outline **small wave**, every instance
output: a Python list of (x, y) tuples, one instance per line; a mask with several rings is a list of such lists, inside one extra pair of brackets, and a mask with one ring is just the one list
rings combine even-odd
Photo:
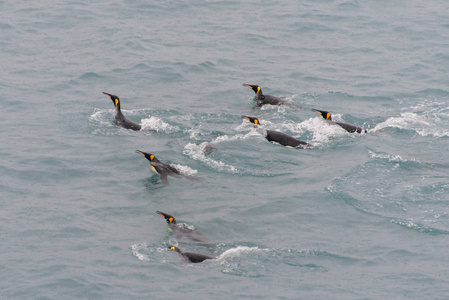
[(258, 130), (252, 130), (246, 134), (239, 134), (232, 136), (227, 135), (223, 135), (219, 136), (212, 141), (215, 144), (224, 142), (228, 142), (233, 141), (247, 139), (254, 136), (260, 136), (260, 134), (256, 131)]
[(142, 249), (146, 249), (149, 247), (145, 244), (135, 244), (130, 247), (131, 249), (132, 254), (138, 259), (142, 261), (150, 261), (150, 259), (148, 255), (140, 252)]
[(189, 138), (192, 140), (198, 140), (198, 136), (199, 136), (201, 132), (199, 128), (193, 128), (189, 129), (186, 129), (184, 132), (188, 134), (189, 134)]
[(12, 29), (15, 28), (11, 25), (6, 23), (0, 22), (0, 29), (5, 30)]
[(103, 77), (98, 74), (93, 72), (88, 72), (83, 74), (78, 78), (81, 80), (88, 80), (91, 81), (89, 80), (99, 79)]
[[(271, 248), (267, 248), (251, 245), (247, 246), (239, 245), (234, 245), (232, 248), (228, 249), (216, 258), (222, 268), (222, 272), (227, 274), (248, 277), (252, 277), (269, 276), (274, 268), (278, 267), (282, 269), (288, 266), (296, 268), (305, 268), (317, 271), (326, 271), (326, 265), (338, 263), (344, 264), (353, 263), (358, 261), (358, 259), (330, 253), (326, 251), (305, 249), (300, 250), (287, 248), (275, 249)], [(218, 246), (223, 248), (223, 245)]]
[(384, 159), (388, 161), (389, 162), (406, 162), (410, 161), (417, 162), (415, 161), (417, 160), (413, 159), (408, 160), (403, 158), (399, 155), (395, 155), (384, 153), (377, 153), (373, 151), (369, 150), (368, 149), (368, 153), (372, 158), (379, 159)]
[(395, 218), (390, 220), (390, 223), (396, 224), (400, 226), (415, 230), (422, 233), (426, 233), (438, 235), (438, 234), (442, 234), (446, 235), (449, 234), (449, 231), (442, 229), (433, 228), (429, 226), (410, 220), (398, 219)]
[(99, 110), (101, 109), (96, 109), (93, 114), (90, 115), (89, 120), (93, 122), (98, 123), (101, 125), (108, 125), (108, 126), (112, 125), (110, 118), (113, 114), (114, 110), (110, 109), (105, 109)]
[(236, 248), (232, 248), (227, 250), (220, 255), (217, 259), (218, 260), (232, 260), (240, 257), (243, 253), (258, 252), (266, 252), (270, 250), (268, 249), (260, 249), (259, 247), (237, 246)]
[(204, 142), (198, 145), (193, 143), (188, 143), (184, 148), (183, 153), (188, 156), (194, 159), (202, 162), (208, 166), (219, 171), (225, 171), (231, 173), (237, 173), (238, 171), (236, 167), (232, 166), (220, 161), (215, 160), (206, 156), (205, 151), (206, 147), (210, 143)]
[(334, 198), (361, 212), (378, 217), (388, 222), (393, 219), (393, 223), (425, 233), (447, 233), (448, 221), (446, 207), (442, 210), (441, 203), (446, 203), (445, 198), (448, 184), (439, 176), (427, 176), (429, 169), (433, 175), (435, 167), (431, 164), (420, 162), (413, 159), (407, 159), (401, 156), (379, 152), (369, 151), (371, 160), (358, 166), (343, 176), (335, 179), (326, 188)]
[(327, 257), (340, 259), (347, 260), (351, 260), (356, 261), (357, 259), (336, 254), (331, 253), (323, 250), (299, 249), (283, 248), (265, 248), (257, 246), (231, 245), (219, 244), (218, 247), (227, 247), (232, 246), (232, 248), (228, 249), (218, 256), (216, 260), (225, 260), (239, 258), (245, 255), (249, 254), (254, 255), (258, 254), (265, 255), (269, 255), (266, 257), (277, 258), (283, 258), (291, 256), (300, 257)]
[(426, 112), (423, 114), (412, 112), (404, 112), (398, 117), (390, 117), (385, 121), (375, 126), (371, 131), (372, 132), (383, 130), (387, 128), (397, 128), (403, 130), (410, 130), (414, 131), (420, 135), (420, 136), (447, 137), (449, 136), (448, 124), (443, 120), (440, 111), (440, 117), (438, 113), (430, 112)]

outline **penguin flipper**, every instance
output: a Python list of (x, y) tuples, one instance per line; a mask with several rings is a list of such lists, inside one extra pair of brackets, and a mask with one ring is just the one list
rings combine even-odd
[(161, 179), (163, 183), (163, 184), (168, 185), (169, 185), (168, 178), (167, 174), (165, 173), (164, 173), (160, 175)]

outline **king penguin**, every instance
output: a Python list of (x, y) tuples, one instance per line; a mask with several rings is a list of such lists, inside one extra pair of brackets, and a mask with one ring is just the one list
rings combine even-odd
[(168, 249), (175, 251), (179, 253), (179, 254), (184, 260), (189, 261), (193, 263), (199, 263), (205, 261), (203, 260), (212, 259), (216, 259), (216, 257), (214, 257), (198, 253), (188, 252), (183, 252), (178, 248), (174, 246), (172, 246)]
[(241, 84), (244, 86), (250, 88), (255, 92), (255, 96), (257, 101), (257, 106), (261, 107), (262, 106), (267, 104), (272, 105), (290, 105), (290, 103), (285, 100), (281, 99), (281, 98), (270, 95), (264, 95), (260, 86), (256, 85), (245, 84)]
[(272, 130), (266, 130), (262, 128), (259, 128), (258, 127), (259, 124), (260, 126), (260, 122), (257, 118), (253, 117), (243, 116), (241, 117), (249, 121), (254, 124), (254, 128), (257, 128), (261, 130), (267, 140), (271, 142), (275, 142), (287, 147), (296, 148), (300, 148), (300, 149), (308, 147), (311, 147), (311, 145), (303, 141), (297, 139), (291, 136), (281, 132)]
[(111, 99), (115, 106), (115, 115), (116, 125), (120, 126), (127, 129), (131, 129), (137, 131), (141, 130), (141, 125), (138, 124), (126, 118), (121, 111), (120, 104), (120, 100), (118, 96), (103, 92), (106, 95), (111, 98)]
[(332, 124), (336, 124), (338, 125), (347, 131), (351, 133), (357, 132), (358, 133), (363, 133), (361, 132), (367, 133), (367, 130), (357, 126), (345, 123), (340, 122), (336, 122), (332, 121), (332, 118), (330, 113), (326, 111), (314, 109), (311, 110), (313, 111), (321, 115), (322, 115), (322, 117), (330, 123)]
[(174, 232), (176, 236), (178, 239), (186, 237), (194, 241), (199, 242), (205, 244), (211, 244), (211, 241), (204, 236), (202, 234), (195, 230), (185, 228), (182, 224), (177, 223), (176, 219), (171, 215), (164, 213), (160, 211), (156, 211), (156, 213), (160, 215), (164, 218), (165, 218), (168, 224), (168, 229), (173, 232)]
[(193, 176), (185, 175), (181, 174), (179, 170), (172, 166), (157, 159), (153, 154), (140, 151), (141, 150), (136, 150), (136, 152), (144, 157), (149, 160), (151, 170), (157, 174), (159, 174), (162, 181), (165, 185), (168, 185), (168, 178), (166, 177), (170, 176), (178, 178), (186, 178), (192, 180), (201, 180), (198, 178)]

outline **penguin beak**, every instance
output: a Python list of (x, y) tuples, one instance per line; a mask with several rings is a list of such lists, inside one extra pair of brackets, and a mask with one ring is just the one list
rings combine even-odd
[[(259, 124), (260, 126), (260, 121), (259, 123), (258, 119), (254, 118), (250, 118), (250, 117), (242, 115), (241, 117), (244, 119), (245, 119), (254, 124), (254, 126), (256, 129)], [(251, 119), (252, 119), (254, 120), (252, 121)]]
[(328, 120), (332, 120), (331, 117), (330, 113), (326, 111), (322, 111), (315, 109), (313, 109), (311, 110), (321, 115), (324, 119)]
[(155, 156), (154, 155), (150, 153), (146, 153), (139, 150), (136, 150), (136, 154), (137, 153), (141, 155), (150, 161), (150, 163), (154, 161), (153, 160), (155, 159)]
[(325, 119), (325, 117), (322, 111), (316, 109), (312, 109), (312, 111), (317, 113), (324, 117)]
[(145, 153), (139, 150), (136, 150), (135, 152), (145, 157)]
[(242, 86), (248, 87), (249, 88), (253, 88), (248, 84), (242, 84)]
[(159, 211), (157, 211), (155, 212), (165, 218), (165, 215), (161, 212)]
[(109, 94), (105, 92), (102, 93), (104, 94), (111, 98), (112, 100), (112, 98), (111, 94)]

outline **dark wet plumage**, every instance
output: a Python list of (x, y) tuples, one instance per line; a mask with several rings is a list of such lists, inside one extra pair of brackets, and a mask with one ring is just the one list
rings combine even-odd
[(169, 249), (177, 252), (184, 260), (189, 261), (193, 263), (199, 263), (205, 261), (203, 260), (212, 259), (216, 259), (216, 257), (214, 257), (198, 253), (188, 252), (183, 252), (178, 248), (174, 246), (170, 246)]
[(289, 105), (291, 104), (287, 101), (278, 97), (277, 97), (270, 95), (264, 95), (261, 88), (258, 85), (242, 84), (244, 86), (250, 88), (255, 92), (255, 96), (257, 101), (257, 106), (262, 107), (260, 106), (267, 105)]
[(322, 117), (330, 123), (332, 124), (336, 124), (338, 125), (347, 131), (351, 133), (357, 132), (358, 133), (363, 133), (361, 132), (367, 133), (367, 130), (357, 126), (351, 124), (339, 122), (332, 121), (332, 117), (330, 113), (326, 111), (314, 109), (311, 110), (318, 113), (323, 116)]
[(254, 128), (255, 127), (262, 131), (266, 139), (271, 142), (275, 142), (287, 147), (300, 148), (310, 147), (311, 145), (306, 142), (297, 139), (291, 136), (281, 132), (272, 130), (266, 130), (262, 128), (258, 128), (258, 125), (260, 125), (260, 121), (257, 118), (253, 117), (243, 116), (241, 117), (249, 121), (254, 124)]
[(137, 131), (141, 130), (141, 125), (138, 124), (126, 118), (121, 111), (120, 102), (120, 100), (118, 96), (102, 92), (106, 95), (111, 98), (111, 99), (115, 106), (115, 117), (116, 125), (120, 126), (127, 129), (131, 129)]
[(156, 158), (153, 154), (140, 151), (141, 150), (136, 150), (136, 154), (137, 153), (147, 158), (150, 163), (151, 170), (156, 173), (160, 175), (162, 182), (167, 185), (169, 184), (168, 180), (168, 176), (179, 178), (185, 178), (194, 181), (199, 181), (202, 179), (197, 177), (181, 174), (179, 170), (169, 164), (162, 162)]
[(168, 224), (168, 229), (175, 233), (176, 237), (179, 239), (183, 238), (187, 238), (194, 241), (205, 244), (212, 244), (212, 242), (203, 235), (197, 231), (186, 228), (181, 224), (178, 224), (175, 218), (171, 215), (158, 211), (155, 212), (165, 218)]

